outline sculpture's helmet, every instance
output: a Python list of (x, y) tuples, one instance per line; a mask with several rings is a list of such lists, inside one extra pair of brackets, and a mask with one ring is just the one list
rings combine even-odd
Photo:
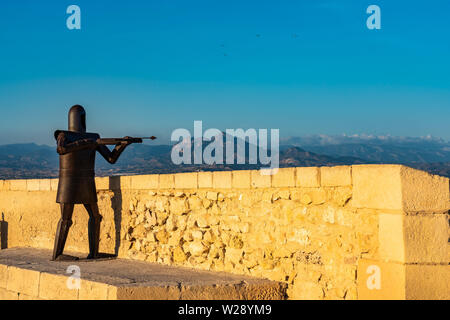
[(75, 105), (69, 110), (68, 121), (68, 130), (81, 133), (85, 133), (86, 131), (86, 113), (83, 107), (79, 105)]

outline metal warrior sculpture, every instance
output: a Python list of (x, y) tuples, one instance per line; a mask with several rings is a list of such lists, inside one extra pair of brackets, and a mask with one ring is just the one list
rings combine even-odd
[[(134, 138), (128, 137), (122, 138), (100, 139), (99, 133), (86, 133), (86, 113), (83, 107), (75, 104), (69, 111), (68, 131), (56, 130), (55, 136), (60, 163), (58, 191), (56, 202), (61, 204), (61, 218), (58, 223), (55, 240), (52, 260), (75, 260), (79, 258), (63, 254), (65, 244), (69, 230), (72, 224), (72, 215), (75, 204), (83, 204), (89, 215), (88, 229), (89, 249), (88, 260), (106, 256), (99, 253), (100, 223), (102, 218), (99, 212), (95, 182), (95, 158), (97, 150), (109, 163), (114, 164), (128, 145), (132, 143), (142, 143), (142, 139), (155, 139), (155, 137), (145, 138)], [(116, 145), (111, 152), (106, 145)]]

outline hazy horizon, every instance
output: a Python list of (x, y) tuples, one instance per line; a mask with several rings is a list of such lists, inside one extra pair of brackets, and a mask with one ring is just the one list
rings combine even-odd
[[(289, 141), (299, 139), (305, 142), (305, 145), (330, 145), (359, 143), (370, 142), (388, 143), (392, 142), (396, 143), (427, 142), (450, 144), (450, 140), (444, 139), (443, 138), (429, 135), (425, 136), (402, 136), (380, 135), (354, 134), (350, 135), (346, 134), (333, 135), (319, 134), (313, 134), (309, 135), (280, 137), (280, 145), (290, 145)], [(0, 146), (15, 145), (35, 144), (39, 146), (45, 146), (54, 147), (56, 141), (52, 141), (49, 143), (40, 143), (33, 141), (23, 141), (21, 142), (0, 144)], [(144, 144), (149, 145), (172, 145), (178, 143), (169, 139), (158, 139), (150, 142), (144, 141)]]
[(193, 131), (193, 120), (202, 120), (205, 128), (255, 128), (280, 129), (280, 137), (314, 134), (353, 134), (411, 136), (434, 136), (449, 140), (448, 120), (450, 116), (450, 49), (448, 16), (450, 1), (436, 0), (432, 6), (417, 0), (402, 3), (383, 0), (375, 1), (381, 9), (381, 30), (368, 30), (366, 26), (368, 0), (279, 2), (267, 1), (238, 1), (216, 2), (195, 0), (188, 2), (135, 1), (120, 2), (79, 0), (76, 4), (81, 8), (81, 30), (68, 30), (66, 25), (68, 1), (48, 1), (26, 1), (26, 11), (23, 2), (5, 2), (0, 5), (0, 39), (2, 46), (0, 53), (0, 145), (27, 142), (53, 145), (53, 130), (67, 128), (67, 110), (74, 104), (82, 104), (87, 110), (88, 131), (99, 132), (103, 137), (155, 135), (161, 139), (157, 142), (169, 141), (170, 133), (178, 127)]

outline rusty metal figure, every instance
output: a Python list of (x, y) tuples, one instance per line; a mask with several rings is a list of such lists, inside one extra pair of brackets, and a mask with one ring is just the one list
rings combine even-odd
[(79, 258), (63, 254), (65, 244), (69, 230), (72, 224), (72, 215), (75, 204), (83, 204), (89, 215), (88, 229), (89, 249), (88, 259), (93, 259), (101, 257), (99, 252), (100, 225), (102, 218), (97, 203), (97, 196), (95, 182), (95, 157), (97, 150), (109, 163), (114, 164), (128, 145), (137, 141), (133, 138), (127, 137), (115, 141), (115, 148), (111, 151), (103, 144), (99, 143), (99, 134), (86, 132), (86, 113), (83, 107), (79, 105), (75, 105), (70, 109), (68, 117), (68, 131), (57, 130), (55, 134), (60, 165), (58, 190), (56, 202), (60, 203), (61, 213), (61, 218), (58, 223), (55, 240), (52, 260), (75, 260)]

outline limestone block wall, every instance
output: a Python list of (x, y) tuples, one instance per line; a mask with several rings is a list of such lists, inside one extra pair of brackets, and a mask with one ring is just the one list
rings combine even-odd
[[(273, 175), (266, 175), (257, 170), (218, 172), (207, 172), (97, 178), (99, 205), (103, 218), (100, 251), (115, 253), (124, 258), (255, 276), (288, 283), (288, 299), (450, 299), (449, 210), (449, 179), (398, 165), (357, 165), (331, 167), (283, 168)], [(47, 180), (18, 180), (0, 181), (0, 209), (7, 227), (7, 247), (26, 246), (51, 249), (60, 209), (55, 202), (57, 179)], [(82, 206), (76, 206), (74, 217), (66, 249), (86, 253), (88, 249), (87, 226), (88, 215)]]

